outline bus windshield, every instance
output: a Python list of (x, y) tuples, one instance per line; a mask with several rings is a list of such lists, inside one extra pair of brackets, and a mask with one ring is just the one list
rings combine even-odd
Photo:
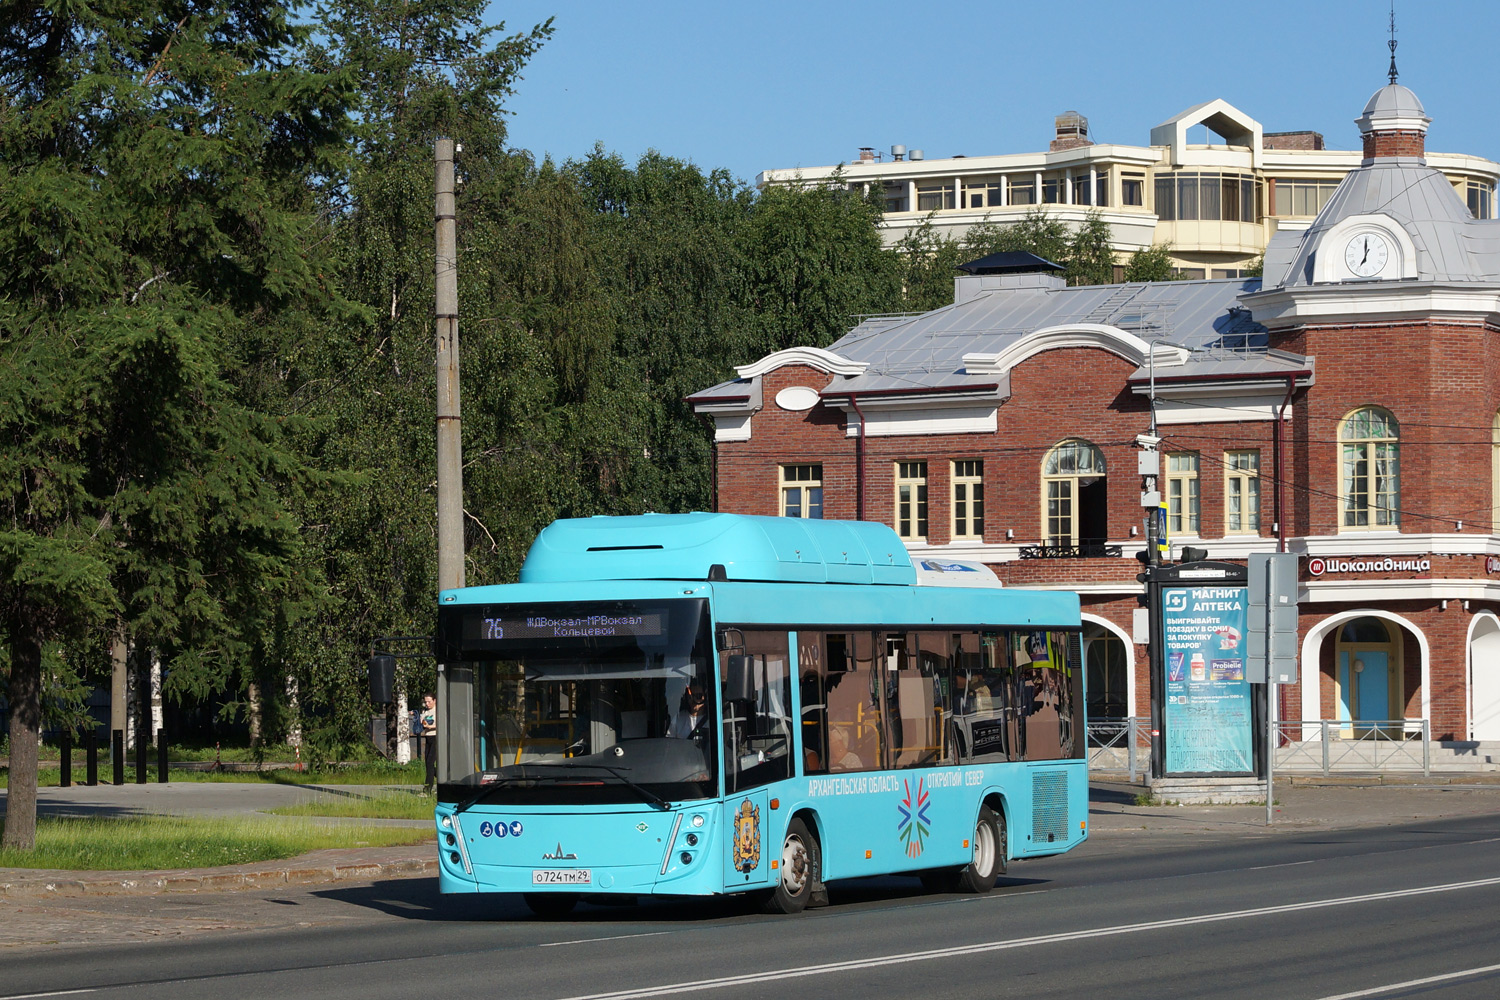
[(456, 608), (440, 624), (440, 635), (455, 658), (446, 665), (449, 737), (440, 779), (454, 798), (499, 803), (653, 803), (710, 797), (716, 793), (711, 641), (705, 600), (516, 606), (485, 605)]

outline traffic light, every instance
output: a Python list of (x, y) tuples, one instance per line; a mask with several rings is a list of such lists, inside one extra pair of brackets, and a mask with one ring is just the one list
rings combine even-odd
[(1184, 546), (1181, 550), (1179, 563), (1189, 563), (1205, 561), (1208, 557), (1208, 552), (1206, 548)]

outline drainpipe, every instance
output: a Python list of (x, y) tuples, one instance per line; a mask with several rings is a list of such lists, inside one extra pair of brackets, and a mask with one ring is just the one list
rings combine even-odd
[(1275, 419), (1273, 460), (1275, 481), (1274, 486), (1274, 507), (1276, 522), (1278, 552), (1285, 553), (1286, 549), (1285, 538), (1285, 522), (1282, 507), (1282, 430), (1284, 409), (1289, 405), (1295, 389), (1295, 374), (1288, 377), (1288, 390), (1282, 402), (1277, 408)]
[(851, 394), (849, 398), (854, 411), (859, 421), (858, 432), (856, 438), (856, 520), (864, 521), (864, 453), (865, 419), (860, 408), (856, 397)]

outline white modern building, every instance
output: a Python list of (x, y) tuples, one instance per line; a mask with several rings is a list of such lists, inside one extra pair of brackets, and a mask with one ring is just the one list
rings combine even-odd
[[(1152, 128), (1147, 146), (1095, 142), (1089, 136), (1087, 118), (1070, 111), (1055, 118), (1055, 136), (1047, 151), (928, 159), (922, 150), (893, 146), (889, 154), (864, 147), (853, 161), (834, 166), (762, 171), (758, 185), (841, 182), (862, 190), (884, 190), (886, 240), (892, 244), (927, 219), (941, 233), (958, 237), (975, 224), (1015, 222), (1037, 206), (1069, 223), (1079, 223), (1088, 211), (1097, 210), (1111, 227), (1119, 257), (1156, 244), (1170, 243), (1173, 260), (1188, 278), (1233, 278), (1259, 257), (1276, 231), (1307, 229), (1344, 177), (1362, 163), (1363, 151), (1326, 149), (1322, 135), (1312, 131), (1267, 133), (1258, 121), (1219, 98), (1190, 108)], [(1500, 163), (1472, 155), (1426, 152), (1426, 161), (1443, 173), (1476, 218), (1495, 218)], [(1220, 142), (1189, 142), (1190, 133)]]

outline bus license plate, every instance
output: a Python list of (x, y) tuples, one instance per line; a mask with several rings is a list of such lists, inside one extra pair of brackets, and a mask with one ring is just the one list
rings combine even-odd
[(556, 885), (591, 884), (591, 869), (540, 869), (532, 871), (532, 884), (537, 885)]

